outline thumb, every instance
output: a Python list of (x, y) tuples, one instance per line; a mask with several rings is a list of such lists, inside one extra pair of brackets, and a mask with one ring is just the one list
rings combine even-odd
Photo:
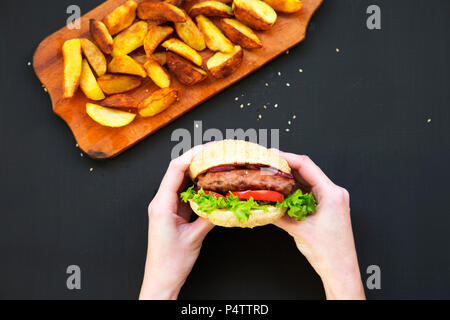
[(209, 220), (199, 217), (196, 221), (190, 224), (191, 233), (194, 238), (203, 240), (206, 236), (215, 226), (216, 225), (212, 224)]
[(290, 218), (290, 217), (286, 215), (284, 216), (273, 223), (276, 226), (284, 230), (290, 234), (292, 236), (294, 236), (296, 232), (299, 222), (294, 219)]

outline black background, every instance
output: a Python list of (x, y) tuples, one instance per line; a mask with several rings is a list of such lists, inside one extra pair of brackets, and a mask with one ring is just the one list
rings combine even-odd
[[(82, 157), (74, 139), (64, 122), (52, 113), (49, 99), (28, 64), (40, 41), (66, 24), (66, 6), (76, 3), (85, 14), (103, 1), (90, 0), (64, 1), (0, 1), (0, 104), (0, 298), (63, 299), (136, 299), (142, 279), (147, 243), (147, 207), (169, 163), (171, 150), (177, 143), (169, 139), (174, 129), (185, 128), (193, 132), (194, 120), (203, 120), (203, 129), (252, 128), (280, 129), (280, 149), (309, 155), (336, 183), (350, 190), (354, 231), (363, 279), (367, 278), (366, 270), (369, 265), (379, 265), (382, 273), (382, 290), (366, 290), (368, 298), (450, 298), (450, 260), (448, 244), (450, 240), (449, 145), (450, 72), (449, 59), (450, 2), (446, 0), (371, 1), (353, 0), (326, 0), (311, 22), (306, 41), (247, 78), (187, 114), (115, 159), (101, 162)], [(251, 230), (215, 228), (206, 239), (201, 255), (181, 294), (181, 298), (315, 299), (324, 297), (321, 281), (298, 251), (288, 235), (272, 226)], [(82, 291), (69, 291), (66, 287), (66, 267), (73, 264), (82, 268)], [(366, 8), (377, 3), (382, 9), (382, 30), (371, 31), (366, 28)], [(248, 102), (253, 106), (241, 110), (239, 105)], [(290, 127), (287, 123), (294, 114), (297, 118)]]

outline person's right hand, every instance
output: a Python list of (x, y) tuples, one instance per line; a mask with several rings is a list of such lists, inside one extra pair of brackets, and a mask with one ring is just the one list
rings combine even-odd
[(323, 281), (327, 299), (366, 299), (360, 273), (354, 241), (350, 217), (349, 194), (346, 190), (334, 184), (309, 157), (276, 151), (279, 155), (287, 160), (297, 180), (302, 186), (302, 190), (312, 191), (318, 203), (317, 212), (313, 215), (308, 216), (306, 220), (301, 222), (287, 216), (273, 223), (288, 232), (294, 239), (299, 250), (308, 260)]

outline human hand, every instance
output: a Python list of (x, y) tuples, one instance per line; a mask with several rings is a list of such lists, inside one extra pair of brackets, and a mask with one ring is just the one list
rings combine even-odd
[(350, 218), (349, 193), (344, 189), (335, 185), (309, 157), (276, 151), (282, 157), (287, 160), (297, 180), (302, 186), (303, 191), (312, 191), (318, 203), (316, 213), (305, 220), (300, 222), (286, 216), (274, 223), (274, 224), (288, 232), (294, 239), (299, 250), (307, 259), (322, 279), (326, 293), (327, 299), (365, 299), (365, 295), (360, 274)]
[(140, 296), (140, 300), (167, 300), (177, 299), (179, 292), (199, 255), (202, 243), (207, 234), (214, 226), (207, 220), (199, 217), (195, 222), (189, 223), (192, 212), (188, 204), (180, 203), (179, 192), (183, 189), (188, 177), (186, 172), (194, 156), (201, 150), (203, 146), (198, 146), (172, 161), (156, 195), (149, 206), (149, 226), (148, 251), (144, 279)]

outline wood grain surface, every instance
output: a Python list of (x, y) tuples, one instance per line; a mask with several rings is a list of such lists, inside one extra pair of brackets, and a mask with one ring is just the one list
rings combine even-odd
[[(51, 98), (53, 111), (67, 123), (73, 133), (80, 148), (91, 157), (95, 159), (106, 159), (114, 157), (203, 102), (251, 73), (292, 47), (304, 40), (307, 26), (311, 17), (321, 4), (323, 0), (304, 0), (304, 7), (300, 12), (293, 14), (279, 14), (278, 20), (271, 30), (257, 33), (263, 43), (263, 49), (245, 50), (243, 64), (237, 71), (228, 78), (217, 80), (210, 77), (201, 83), (191, 87), (187, 87), (181, 84), (172, 76), (173, 82), (172, 87), (179, 91), (179, 101), (164, 112), (152, 118), (138, 118), (128, 126), (120, 128), (111, 128), (102, 126), (93, 121), (85, 112), (85, 104), (90, 101), (79, 89), (72, 99), (63, 99), (63, 66), (62, 45), (67, 40), (75, 38), (86, 38), (91, 39), (89, 32), (89, 19), (101, 19), (126, 0), (109, 0), (88, 13), (81, 18), (81, 30), (70, 30), (65, 27), (43, 40), (35, 52), (33, 63), (34, 69), (42, 84), (46, 87)], [(148, 77), (141, 87), (130, 93), (135, 97), (141, 99), (157, 88)], [(208, 49), (201, 53), (205, 63), (212, 54)]]

